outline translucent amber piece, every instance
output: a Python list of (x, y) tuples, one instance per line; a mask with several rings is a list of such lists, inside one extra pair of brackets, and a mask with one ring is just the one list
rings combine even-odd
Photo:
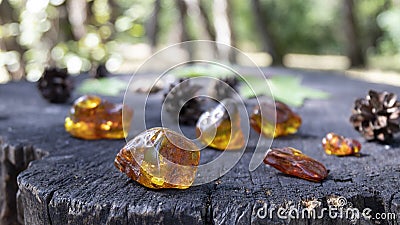
[(102, 100), (100, 97), (91, 95), (86, 95), (77, 99), (72, 106), (68, 115), (65, 120), (65, 129), (73, 136), (84, 139), (100, 139), (104, 138), (111, 139), (119, 139), (127, 137), (123, 127), (125, 125), (126, 130), (129, 130), (129, 126), (133, 115), (133, 111), (125, 107), (126, 112), (124, 120), (122, 118), (122, 112), (124, 108), (123, 104), (114, 104), (105, 100)]
[(230, 99), (224, 99), (218, 106), (202, 114), (199, 119), (196, 126), (196, 133), (202, 143), (208, 146), (221, 150), (226, 150), (239, 149), (243, 147), (245, 143), (243, 133), (241, 129), (240, 122), (240, 115), (237, 107), (234, 101)]
[(147, 187), (155, 189), (168, 188), (186, 189), (191, 186), (195, 178), (197, 168), (200, 158), (200, 152), (198, 148), (193, 142), (182, 136), (166, 128), (153, 128), (143, 132), (128, 142), (124, 148), (120, 150), (115, 159), (114, 163), (116, 167), (130, 178)]
[(263, 162), (275, 168), (285, 174), (295, 176), (304, 179), (316, 182), (319, 182), (323, 180), (327, 177), (328, 173), (324, 165), (321, 163), (304, 154), (300, 151), (296, 149), (289, 147), (280, 149), (276, 148), (268, 150), (266, 157), (265, 157)]
[[(276, 102), (276, 119), (273, 117), (275, 108), (273, 103), (265, 101), (255, 107), (251, 116), (250, 117), (250, 122), (253, 129), (260, 133), (264, 134), (267, 137), (275, 137), (284, 136), (296, 133), (302, 122), (301, 117), (295, 113), (285, 104), (281, 102)], [(275, 127), (275, 122), (277, 123)]]
[(322, 144), (324, 149), (327, 154), (340, 156), (353, 155), (361, 151), (361, 144), (356, 140), (348, 138), (338, 135), (334, 133), (328, 133), (322, 140)]

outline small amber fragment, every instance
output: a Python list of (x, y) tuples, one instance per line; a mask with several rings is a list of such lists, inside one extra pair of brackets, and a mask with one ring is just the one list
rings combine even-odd
[(300, 116), (292, 111), (287, 105), (281, 102), (275, 101), (276, 109), (276, 121), (274, 115), (275, 108), (273, 102), (264, 101), (253, 109), (253, 113), (250, 117), (250, 122), (253, 129), (260, 133), (264, 134), (267, 137), (275, 137), (284, 136), (296, 133), (298, 129), (301, 125), (302, 121)]
[(198, 148), (193, 142), (169, 129), (160, 127), (147, 130), (138, 135), (126, 144), (117, 155), (114, 162), (115, 166), (130, 178), (147, 187), (155, 189), (168, 188), (186, 189), (191, 186), (195, 178), (196, 173), (200, 158), (200, 152)]
[(327, 154), (340, 156), (353, 155), (360, 152), (361, 148), (361, 144), (356, 140), (348, 138), (338, 135), (334, 133), (328, 133), (322, 140), (322, 144), (324, 149)]
[(77, 99), (72, 106), (68, 115), (65, 120), (65, 130), (73, 136), (84, 139), (100, 139), (104, 138), (109, 139), (120, 139), (126, 137), (126, 132), (124, 132), (124, 126), (127, 131), (129, 130), (129, 126), (134, 112), (130, 108), (125, 108), (125, 118), (122, 120), (122, 112), (125, 106), (121, 104), (114, 104), (105, 100), (102, 100), (100, 97), (92, 95), (86, 95)]
[(196, 126), (196, 133), (202, 143), (208, 146), (221, 150), (226, 150), (239, 149), (243, 147), (245, 143), (243, 133), (241, 129), (240, 122), (240, 115), (237, 107), (235, 103), (232, 99), (224, 99), (218, 106), (202, 114), (199, 119)]
[(326, 178), (328, 174), (327, 170), (323, 164), (308, 156), (304, 154), (300, 151), (296, 149), (290, 147), (286, 147), (281, 149), (275, 148), (268, 151), (266, 156), (263, 162), (275, 168), (285, 174), (295, 176), (304, 179), (316, 182), (320, 182)]

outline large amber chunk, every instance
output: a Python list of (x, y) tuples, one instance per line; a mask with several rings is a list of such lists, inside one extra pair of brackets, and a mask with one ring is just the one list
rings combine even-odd
[(231, 99), (224, 99), (219, 105), (212, 109), (203, 113), (200, 117), (197, 123), (196, 128), (196, 133), (202, 143), (213, 148), (221, 150), (228, 150), (239, 149), (243, 147), (245, 143), (243, 132), (242, 133), (240, 122), (240, 115), (236, 103)]
[(359, 153), (361, 149), (361, 144), (356, 140), (344, 137), (334, 133), (328, 133), (322, 140), (322, 144), (324, 149), (327, 154), (340, 156), (353, 155)]
[(105, 100), (102, 100), (100, 97), (92, 95), (84, 95), (76, 100), (70, 110), (69, 114), (65, 120), (65, 130), (73, 136), (84, 139), (120, 139), (126, 137), (126, 132), (124, 132), (124, 125), (126, 130), (129, 130), (131, 120), (134, 112), (131, 109), (125, 108), (124, 121), (122, 118), (122, 112), (125, 107), (121, 104), (114, 104)]
[(274, 118), (274, 114), (275, 108), (273, 102), (263, 101), (253, 109), (252, 115), (250, 117), (250, 123), (254, 130), (265, 135), (267, 137), (275, 137), (284, 136), (296, 133), (298, 129), (301, 125), (302, 121), (300, 116), (292, 111), (287, 105), (281, 102), (275, 101), (276, 109), (276, 118)]
[(289, 147), (280, 149), (276, 148), (268, 150), (266, 157), (265, 157), (263, 162), (275, 168), (285, 174), (295, 176), (304, 179), (316, 182), (320, 182), (326, 178), (328, 174), (327, 170), (323, 164), (312, 158), (304, 154), (300, 151), (296, 149)]
[(116, 167), (130, 178), (147, 187), (155, 189), (168, 188), (186, 189), (191, 186), (195, 178), (196, 173), (200, 158), (200, 152), (198, 148), (193, 142), (169, 129), (165, 128), (153, 128), (143, 132), (127, 143), (125, 147), (120, 150), (115, 159), (114, 163)]

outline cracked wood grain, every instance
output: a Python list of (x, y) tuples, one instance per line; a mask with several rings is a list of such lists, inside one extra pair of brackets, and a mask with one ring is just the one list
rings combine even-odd
[[(88, 141), (72, 138), (63, 129), (64, 117), (70, 105), (52, 105), (45, 102), (37, 93), (33, 84), (25, 83), (11, 83), (0, 87), (0, 107), (5, 110), (0, 111), (1, 163), (0, 185), (1, 189), (0, 202), (1, 215), (1, 224), (104, 224), (290, 224), (300, 225), (307, 224), (353, 224), (350, 220), (316, 219), (303, 219), (281, 220), (275, 215), (271, 218), (262, 219), (257, 217), (257, 212), (265, 203), (274, 208), (291, 204), (300, 205), (305, 201), (313, 200), (320, 201), (324, 206), (331, 196), (342, 196), (359, 208), (369, 207), (375, 212), (389, 212), (400, 213), (400, 197), (399, 193), (400, 181), (400, 142), (387, 146), (365, 141), (356, 133), (348, 122), (353, 101), (358, 97), (364, 96), (369, 89), (386, 90), (400, 94), (399, 90), (392, 86), (373, 84), (357, 81), (330, 73), (323, 74), (310, 72), (294, 71), (299, 76), (303, 76), (305, 84), (331, 93), (332, 98), (322, 101), (307, 101), (304, 106), (296, 110), (303, 118), (303, 125), (296, 135), (274, 140), (273, 147), (293, 146), (323, 163), (330, 171), (328, 178), (322, 184), (314, 183), (284, 175), (270, 167), (262, 165), (250, 174), (247, 167), (252, 155), (250, 150), (246, 151), (239, 163), (228, 173), (214, 182), (184, 190), (151, 190), (141, 186), (120, 173), (113, 165), (114, 157), (125, 142), (121, 140), (110, 140)], [(328, 132), (335, 132), (343, 135), (357, 138), (363, 145), (361, 157), (336, 157), (326, 155), (321, 146), (321, 139)], [(397, 220), (359, 220), (354, 224), (399, 224)], [(202, 152), (202, 160), (207, 161), (220, 153), (215, 150), (207, 149)], [(158, 125), (158, 115), (154, 113), (149, 115), (149, 127)], [(287, 70), (268, 69), (267, 73), (295, 73)], [(151, 111), (156, 111), (158, 102), (151, 102)], [(121, 101), (121, 98), (111, 98), (110, 101)], [(3, 96), (13, 96), (12, 100)]]

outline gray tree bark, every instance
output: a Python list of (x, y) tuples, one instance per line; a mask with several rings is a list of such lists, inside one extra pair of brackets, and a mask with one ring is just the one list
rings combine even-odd
[[(71, 104), (51, 105), (41, 98), (35, 86), (30, 83), (10, 83), (0, 87), (0, 120), (0, 145), (0, 206), (5, 215), (15, 214), (9, 218), (16, 218), (15, 203), (21, 220), (27, 225), (66, 224), (202, 224), (240, 224), (343, 225), (371, 225), (375, 224), (392, 225), (400, 224), (398, 219), (369, 220), (362, 217), (354, 222), (347, 219), (329, 218), (327, 211), (322, 219), (281, 219), (276, 216), (278, 207), (288, 207), (291, 202), (301, 209), (311, 202), (321, 203), (316, 209), (320, 216), (322, 207), (327, 207), (327, 202), (336, 196), (345, 197), (352, 206), (359, 209), (370, 208), (373, 213), (400, 213), (400, 179), (399, 156), (400, 145), (398, 141), (388, 146), (363, 140), (348, 122), (349, 112), (356, 98), (365, 94), (366, 90), (373, 89), (384, 90), (400, 94), (398, 87), (376, 84), (349, 79), (336, 73), (295, 71), (296, 76), (301, 77), (305, 85), (314, 87), (331, 93), (331, 98), (324, 100), (309, 100), (303, 107), (296, 109), (304, 122), (296, 134), (274, 140), (273, 147), (295, 147), (324, 164), (329, 170), (329, 176), (321, 183), (315, 183), (285, 175), (266, 165), (261, 165), (255, 170), (250, 172), (247, 167), (258, 139), (257, 133), (251, 132), (247, 148), (238, 164), (229, 172), (215, 181), (185, 190), (152, 190), (142, 186), (117, 170), (113, 164), (116, 153), (125, 145), (124, 140), (98, 140), (88, 141), (71, 137), (64, 129), (64, 118)], [(338, 157), (326, 155), (321, 146), (321, 138), (329, 131), (334, 131), (342, 135), (358, 139), (363, 146), (359, 157)], [(146, 107), (149, 113), (146, 117), (148, 127), (161, 126), (160, 115), (162, 95), (150, 95)], [(220, 156), (220, 151), (208, 148), (201, 151), (202, 164)], [(256, 215), (265, 203), (275, 213), (273, 218), (261, 218)], [(293, 74), (293, 70), (271, 68), (262, 70), (266, 74)], [(247, 100), (246, 104), (249, 111), (254, 107), (255, 101)], [(186, 127), (188, 134), (195, 135), (195, 127)], [(122, 96), (107, 99), (114, 102), (122, 102)], [(74, 93), (74, 99), (80, 95)], [(146, 78), (151, 74), (143, 74)]]

